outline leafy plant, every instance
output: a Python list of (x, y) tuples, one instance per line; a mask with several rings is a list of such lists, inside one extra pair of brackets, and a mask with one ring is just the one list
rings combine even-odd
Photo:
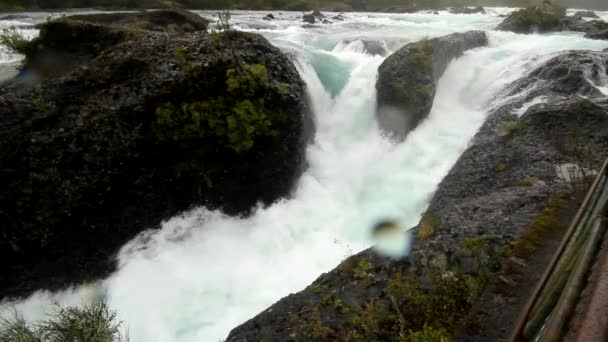
[(417, 232), (417, 238), (421, 240), (425, 240), (433, 236), (436, 230), (441, 222), (441, 218), (437, 215), (433, 213), (427, 212), (422, 216)]
[(22, 54), (26, 51), (29, 41), (22, 36), (15, 28), (5, 28), (0, 33), (0, 45), (3, 45), (14, 51)]
[(502, 136), (511, 137), (521, 130), (525, 127), (525, 123), (523, 121), (519, 120), (514, 120), (516, 121), (511, 121), (503, 124), (498, 127), (498, 134)]
[(231, 14), (228, 10), (224, 10), (217, 13), (218, 17), (217, 26), (219, 30), (228, 32), (232, 30), (231, 22)]
[(76, 307), (58, 307), (55, 313), (49, 316), (48, 320), (38, 323), (29, 323), (16, 313), (14, 318), (0, 321), (0, 342), (124, 342), (129, 341), (128, 336), (123, 335), (120, 330), (122, 322), (116, 322), (116, 313), (110, 309), (105, 303), (101, 302), (80, 308)]

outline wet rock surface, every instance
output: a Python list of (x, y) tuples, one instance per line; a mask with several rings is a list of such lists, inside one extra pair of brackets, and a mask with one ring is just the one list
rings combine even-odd
[(67, 16), (65, 19), (73, 21), (82, 21), (90, 23), (106, 25), (122, 28), (158, 31), (180, 31), (187, 32), (206, 31), (209, 23), (209, 21), (192, 12), (176, 9), (169, 10), (146, 11), (123, 13), (105, 13)]
[(123, 30), (119, 27), (86, 23), (80, 17), (78, 21), (64, 19), (42, 25), (40, 38), (31, 43), (29, 61), (40, 61), (50, 51), (71, 61), (70, 67), (42, 75), (40, 69), (28, 64), (31, 76), (14, 79), (0, 87), (0, 217), (3, 223), (0, 232), (0, 298), (26, 295), (37, 289), (56, 289), (106, 275), (115, 268), (113, 256), (126, 241), (143, 230), (157, 227), (162, 220), (197, 205), (221, 209), (232, 215), (245, 214), (258, 203), (269, 204), (289, 194), (303, 167), (305, 146), (312, 133), (312, 124), (307, 109), (304, 83), (290, 60), (262, 36), (232, 31), (219, 34), (158, 32)]
[(460, 56), (467, 50), (488, 45), (487, 35), (481, 31), (470, 31), (465, 33), (457, 33), (446, 36), (408, 44), (391, 55), (383, 62), (378, 71), (378, 79), (376, 84), (378, 102), (377, 118), (381, 128), (386, 132), (393, 135), (398, 139), (402, 139), (422, 121), (429, 114), (435, 94), (437, 82), (447, 67), (450, 61)]
[[(433, 271), (439, 269), (439, 283), (469, 283), (481, 271), (486, 272), (480, 287), (507, 282), (509, 287), (527, 286), (527, 278), (510, 279), (503, 271), (511, 259), (526, 265), (524, 260), (512, 257), (511, 247), (525, 241), (523, 235), (535, 228), (539, 221), (552, 219), (556, 199), (569, 202), (573, 185), (566, 184), (556, 170), (556, 166), (573, 162), (577, 158), (574, 146), (584, 146), (589, 152), (589, 162), (598, 168), (608, 148), (608, 98), (594, 87), (605, 82), (608, 54), (604, 52), (572, 51), (558, 54), (534, 68), (529, 74), (508, 86), (497, 97), (497, 103), (467, 149), (440, 184), (421, 222), (413, 231), (417, 238), (412, 252), (405, 260), (397, 261), (383, 258), (370, 249), (349, 258), (333, 270), (321, 276), (303, 291), (289, 295), (244, 324), (232, 330), (227, 341), (316, 341), (321, 336), (330, 340), (345, 340), (347, 336), (364, 337), (373, 340), (389, 340), (399, 333), (399, 326), (409, 327), (403, 334), (434, 333), (449, 337), (458, 329), (457, 340), (492, 341), (502, 338), (506, 339), (518, 315), (501, 315), (505, 304), (513, 298), (490, 296), (480, 309), (485, 313), (471, 322), (467, 312), (475, 303), (475, 299), (453, 312), (457, 323), (473, 329), (459, 329), (440, 317), (454, 308), (454, 296), (475, 294), (473, 298), (482, 295), (471, 287), (446, 295), (447, 288), (434, 284)], [(433, 312), (425, 306), (434, 302), (423, 294), (431, 291), (431, 298), (441, 298)], [(502, 331), (488, 331), (483, 325), (496, 320)], [(540, 96), (545, 100), (534, 103)]]
[(456, 7), (458, 8), (454, 8), (450, 9), (450, 13), (455, 14), (485, 14), (486, 12), (484, 8), (482, 7)]

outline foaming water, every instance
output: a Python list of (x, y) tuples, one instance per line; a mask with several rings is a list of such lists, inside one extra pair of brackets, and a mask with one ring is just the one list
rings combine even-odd
[(146, 232), (123, 247), (119, 254), (120, 268), (113, 276), (99, 283), (56, 294), (41, 292), (21, 303), (12, 303), (28, 318), (43, 319), (53, 297), (62, 305), (75, 305), (102, 296), (127, 324), (132, 342), (215, 341), (225, 338), (230, 329), (250, 318), (287, 294), (301, 290), (322, 273), (330, 270), (349, 254), (363, 250), (372, 244), (371, 228), (380, 221), (389, 220), (404, 228), (415, 225), (437, 185), (463, 151), (493, 105), (502, 100), (493, 98), (503, 87), (555, 52), (572, 48), (602, 49), (608, 46), (607, 42), (587, 40), (576, 34), (536, 35), (524, 36), (501, 32), (490, 32), (490, 47), (470, 51), (450, 65), (438, 85), (436, 98), (430, 115), (403, 143), (396, 144), (381, 135), (374, 119), (376, 70), (384, 58), (371, 55), (352, 42), (363, 39), (381, 41), (392, 52), (405, 43), (427, 36), (435, 36), (471, 29), (489, 29), (501, 21), (497, 14), (506, 13), (509, 9), (497, 9), (489, 15), (410, 14), (406, 15), (357, 13), (345, 15), (344, 22), (307, 29), (290, 13), (277, 14), (274, 22), (261, 21), (265, 13), (237, 12), (234, 17), (237, 27), (263, 34), (280, 48), (294, 56), (294, 62), (307, 85), (317, 126), (315, 141), (308, 147), (307, 156), (310, 167), (302, 176), (292, 198), (258, 210), (249, 218), (228, 217), (219, 212), (198, 208), (164, 222), (160, 230)]

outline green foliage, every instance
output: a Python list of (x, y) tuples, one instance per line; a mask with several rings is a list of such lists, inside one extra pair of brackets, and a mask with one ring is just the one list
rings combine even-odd
[(9, 28), (3, 29), (0, 33), (0, 45), (3, 45), (14, 51), (22, 54), (26, 51), (29, 41), (19, 34), (15, 28)]
[(445, 330), (441, 328), (435, 328), (425, 325), (422, 329), (414, 332), (409, 331), (411, 332), (407, 338), (406, 342), (448, 342), (450, 339), (450, 334)]
[(528, 227), (523, 231), (518, 240), (513, 242), (508, 247), (510, 254), (521, 258), (525, 258), (537, 249), (541, 242), (542, 236), (567, 228), (559, 220), (557, 216), (562, 207), (565, 205), (565, 200), (569, 197), (569, 193), (558, 193), (551, 196), (548, 206), (534, 218)]
[(520, 10), (514, 13), (515, 18), (519, 23), (535, 27), (541, 30), (558, 25), (561, 19), (565, 16), (566, 12), (565, 8), (552, 3), (553, 2), (547, 0), (540, 5), (531, 6)]
[(521, 130), (525, 127), (525, 122), (521, 120), (514, 120), (516, 121), (512, 121), (501, 124), (498, 128), (498, 134), (502, 136), (511, 137)]
[(5, 319), (0, 321), (0, 342), (40, 342), (40, 335), (38, 331), (34, 328), (29, 325), (21, 316), (15, 315), (16, 317), (10, 320)]
[(218, 18), (217, 25), (219, 30), (228, 32), (231, 31), (231, 25), (230, 21), (231, 19), (231, 15), (229, 11), (226, 10), (218, 12)]
[(531, 186), (540, 180), (538, 178), (531, 176), (529, 176), (524, 178), (519, 181), (519, 185), (524, 186)]
[(436, 230), (441, 222), (441, 218), (437, 214), (426, 212), (422, 217), (417, 232), (417, 238), (421, 240), (426, 240), (433, 236)]
[(371, 261), (363, 257), (355, 256), (346, 260), (342, 266), (342, 271), (346, 274), (353, 279), (367, 279), (371, 277), (371, 271), (373, 270), (374, 266)]
[(499, 172), (503, 172), (507, 170), (508, 170), (509, 166), (508, 160), (506, 154), (501, 152), (501, 153), (498, 154), (497, 159), (497, 163), (495, 169), (495, 171)]
[(601, 30), (608, 29), (608, 23), (602, 20), (594, 20), (589, 23), (593, 24), (597, 29)]
[(482, 237), (471, 238), (467, 237), (462, 237), (460, 241), (460, 244), (463, 249), (473, 252), (482, 252), (487, 250), (488, 246), (488, 242), (486, 238)]
[(21, 317), (17, 315), (12, 319), (0, 322), (0, 342), (120, 342), (129, 341), (128, 337), (120, 333), (121, 322), (116, 322), (116, 313), (110, 310), (105, 303), (97, 303), (82, 308), (70, 307), (64, 308), (58, 307), (56, 311), (48, 320), (38, 323), (28, 323)]
[(226, 71), (226, 96), (221, 96), (201, 101), (182, 103), (166, 103), (156, 108), (156, 119), (153, 129), (159, 141), (168, 142), (189, 146), (207, 138), (211, 139), (238, 153), (250, 150), (258, 138), (275, 137), (278, 133), (273, 127), (273, 121), (278, 120), (278, 112), (270, 110), (265, 105), (263, 96), (269, 86), (269, 82), (266, 67), (262, 65), (245, 65), (239, 68), (231, 68)]

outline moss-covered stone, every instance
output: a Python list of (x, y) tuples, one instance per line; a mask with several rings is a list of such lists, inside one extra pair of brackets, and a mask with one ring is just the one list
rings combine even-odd
[(553, 4), (549, 2), (546, 2), (542, 5), (537, 5), (528, 7), (511, 13), (497, 28), (499, 30), (516, 32), (517, 33), (530, 33), (539, 32), (539, 33), (551, 31), (561, 30), (561, 20), (565, 18), (565, 8)]
[(466, 50), (487, 44), (487, 38), (484, 32), (478, 31), (472, 31), (464, 33), (458, 33), (439, 38), (427, 39), (408, 44), (387, 58), (379, 68), (378, 80), (376, 84), (378, 99), (377, 118), (382, 129), (397, 138), (402, 139), (426, 117), (431, 109), (436, 89), (436, 82), (443, 73), (452, 59), (461, 55)]
[(306, 104), (304, 83), (290, 60), (264, 38), (255, 34), (233, 32), (210, 35), (203, 32), (184, 34), (134, 31), (71, 20), (60, 20), (43, 24), (40, 37), (31, 44), (55, 50), (54, 56), (73, 56), (71, 72), (50, 72), (34, 87), (25, 87), (19, 79), (8, 83), (0, 90), (0, 113), (7, 128), (0, 135), (0, 220), (4, 221), (0, 235), (0, 296), (24, 294), (39, 288), (55, 288), (105, 275), (114, 269), (114, 261), (109, 257), (129, 239), (142, 230), (158, 226), (163, 219), (199, 204), (235, 215), (245, 215), (259, 203), (269, 204), (288, 194), (303, 167), (305, 147), (312, 131)]

